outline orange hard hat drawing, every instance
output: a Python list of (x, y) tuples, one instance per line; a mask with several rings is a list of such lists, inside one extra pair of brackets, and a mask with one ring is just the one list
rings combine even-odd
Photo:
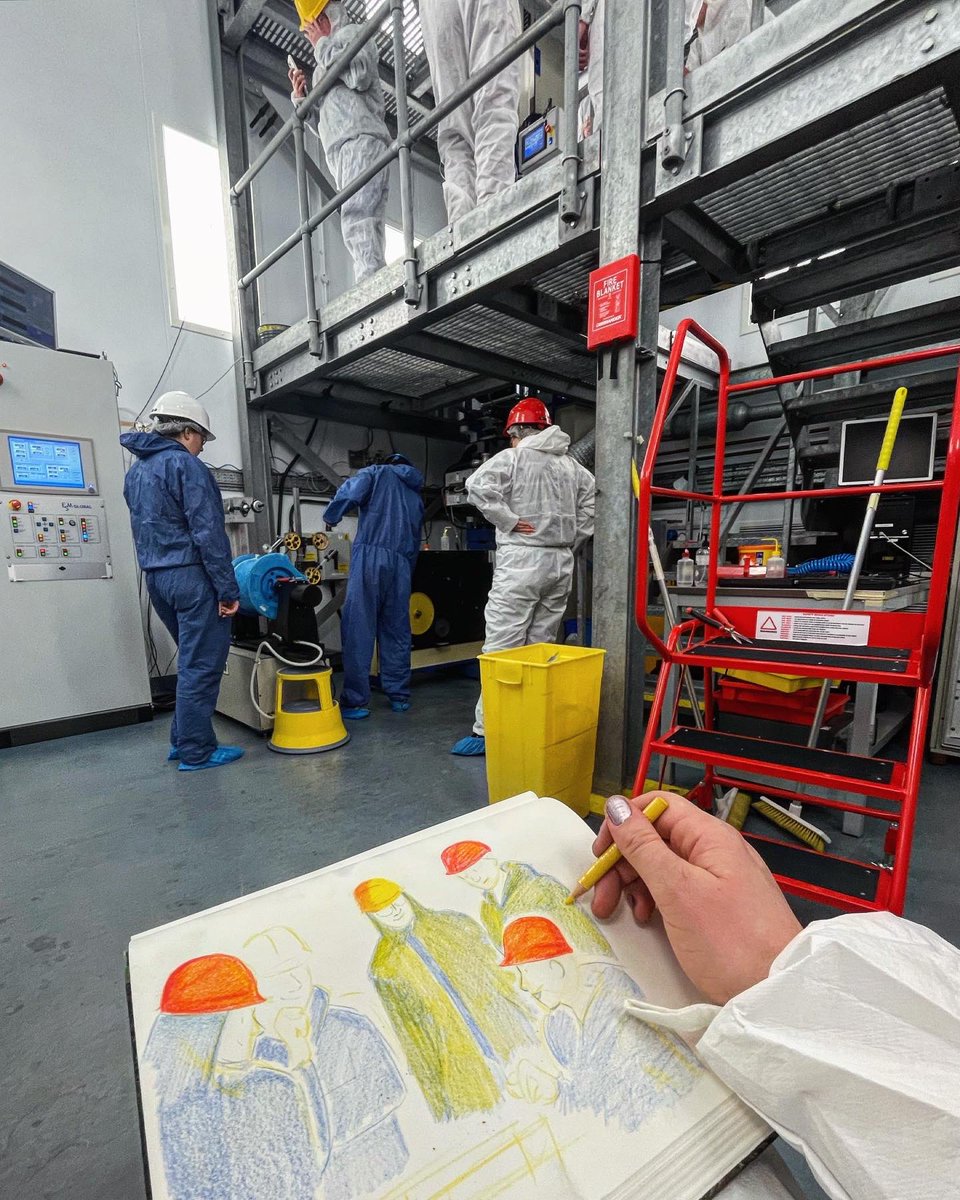
[(552, 420), (545, 404), (538, 397), (529, 397), (519, 401), (510, 411), (503, 431), (505, 436), (513, 425), (530, 425), (545, 428), (552, 424)]
[(166, 1014), (191, 1015), (228, 1011), (258, 1004), (264, 1002), (252, 972), (246, 964), (234, 956), (223, 954), (209, 954), (183, 962), (168, 977), (161, 996), (160, 1010)]
[(478, 862), (483, 857), (491, 852), (491, 848), (482, 842), (474, 841), (461, 841), (448, 846), (441, 854), (441, 859), (448, 875), (456, 875)]
[(559, 957), (572, 953), (572, 948), (557, 925), (546, 917), (538, 916), (529, 916), (516, 919), (506, 926), (503, 933), (504, 959), (500, 962), (500, 967), (510, 967)]
[(361, 911), (365, 913), (376, 913), (387, 907), (403, 894), (401, 887), (393, 881), (381, 878), (373, 878), (360, 883), (354, 890), (354, 897)]

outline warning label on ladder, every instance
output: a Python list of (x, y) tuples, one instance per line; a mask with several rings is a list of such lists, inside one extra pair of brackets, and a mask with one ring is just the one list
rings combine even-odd
[(759, 610), (756, 615), (756, 639), (767, 640), (821, 643), (839, 645), (864, 646), (868, 644), (871, 617), (867, 614), (850, 613), (844, 614), (805, 612), (795, 612), (787, 610)]

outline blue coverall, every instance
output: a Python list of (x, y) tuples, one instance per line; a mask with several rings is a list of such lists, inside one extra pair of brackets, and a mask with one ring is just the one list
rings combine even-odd
[(176, 440), (153, 433), (133, 432), (121, 435), (120, 443), (137, 458), (125, 478), (124, 495), (129, 508), (136, 551), (152, 603), (179, 649), (175, 715), (171, 729), (171, 746), (178, 751), (181, 762), (192, 764), (205, 762), (217, 747), (212, 721), (230, 643), (231, 621), (218, 615), (218, 602), (231, 603), (239, 598), (220, 495), (209, 469)]
[(370, 697), (369, 675), (375, 640), (379, 649), (380, 675), (383, 688), (391, 700), (408, 700), (410, 693), (410, 660), (412, 639), (409, 612), (412, 574), (419, 550), (423, 512), (421, 494), (423, 476), (407, 461), (368, 467), (343, 483), (325, 511), (325, 523), (336, 526), (349, 509), (359, 509), (359, 527), (351, 558), (348, 591), (343, 610), (343, 649), (344, 681), (341, 702), (344, 708), (364, 708)]

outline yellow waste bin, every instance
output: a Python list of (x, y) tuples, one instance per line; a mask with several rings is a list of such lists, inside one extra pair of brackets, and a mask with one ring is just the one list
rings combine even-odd
[(588, 813), (592, 783), (604, 650), (570, 645), (538, 644), (484, 654), (479, 657), (484, 711), (489, 802), (494, 803), (527, 790), (561, 800), (582, 816)]

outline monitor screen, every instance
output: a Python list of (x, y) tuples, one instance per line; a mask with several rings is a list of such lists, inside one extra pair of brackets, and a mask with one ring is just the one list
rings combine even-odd
[[(886, 482), (909, 482), (933, 479), (937, 416), (933, 412), (902, 417), (889, 466), (885, 476)], [(878, 459), (887, 423), (885, 418), (845, 421), (842, 426), (839, 482), (841, 486), (873, 484)]]
[(524, 135), (522, 141), (522, 161), (526, 162), (536, 154), (544, 149), (546, 145), (546, 129), (545, 124), (541, 122), (529, 133)]
[(44, 438), (28, 435), (8, 434), (7, 438), (12, 470), (12, 478), (14, 486), (26, 489), (46, 488), (86, 490), (80, 441)]

